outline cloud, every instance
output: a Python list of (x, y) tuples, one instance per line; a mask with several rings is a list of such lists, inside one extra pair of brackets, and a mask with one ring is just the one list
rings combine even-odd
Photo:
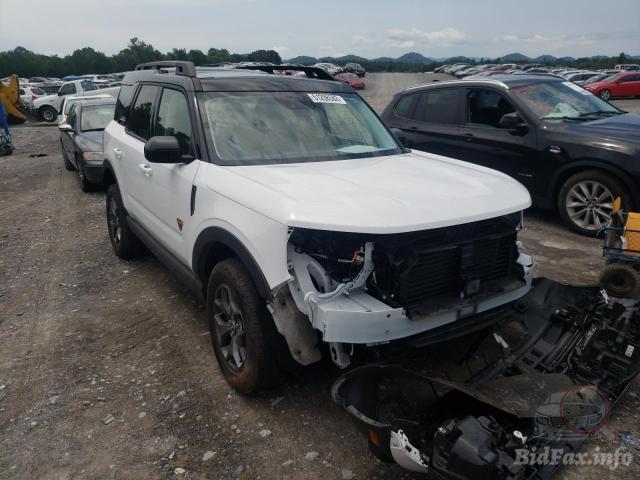
[(289, 47), (285, 46), (275, 46), (270, 49), (275, 51), (282, 56), (288, 54), (291, 50)]
[(433, 47), (439, 46), (445, 47), (464, 42), (468, 39), (468, 35), (455, 28), (449, 27), (444, 29), (435, 31), (426, 31), (416, 28), (412, 28), (407, 30), (399, 29), (390, 29), (385, 32), (386, 42), (386, 46), (394, 48), (412, 48), (418, 45)]
[(512, 34), (501, 36), (494, 38), (494, 42), (521, 44), (533, 46), (538, 46), (546, 48), (561, 49), (568, 47), (584, 46), (593, 45), (598, 43), (597, 39), (587, 35), (571, 36), (564, 35), (556, 36), (547, 36), (535, 33), (530, 35), (520, 35)]

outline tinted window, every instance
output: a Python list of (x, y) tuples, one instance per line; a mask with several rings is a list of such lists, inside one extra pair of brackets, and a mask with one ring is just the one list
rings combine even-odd
[(637, 81), (640, 79), (640, 75), (628, 75), (624, 77), (621, 80), (622, 83), (633, 82)]
[(84, 92), (85, 91), (91, 91), (96, 90), (96, 87), (92, 81), (84, 80), (86, 81), (82, 81), (81, 84)]
[(192, 132), (187, 101), (185, 96), (178, 91), (164, 88), (158, 109), (158, 113), (154, 135), (163, 136), (173, 136), (177, 138), (181, 148), (182, 154), (191, 154), (193, 150), (191, 141), (192, 137)]
[(410, 117), (413, 109), (414, 102), (416, 98), (416, 95), (407, 95), (402, 97), (402, 98), (397, 104), (395, 109), (397, 114), (404, 117)]
[(151, 118), (158, 89), (157, 86), (143, 85), (140, 89), (132, 108), (129, 113), (127, 121), (127, 130), (146, 141), (150, 136)]
[(63, 85), (60, 89), (59, 92), (60, 95), (76, 94), (76, 87), (74, 83), (71, 83)]
[(67, 116), (67, 123), (75, 130), (76, 130), (77, 124), (77, 119), (76, 108), (77, 104), (73, 104), (71, 107)]
[(117, 122), (123, 125), (126, 123), (127, 115), (132, 102), (135, 91), (135, 86), (131, 85), (122, 85), (120, 89), (116, 104), (114, 117)]
[(443, 89), (441, 90), (435, 90), (421, 93), (417, 95), (418, 99), (414, 110), (413, 117), (416, 121), (427, 123), (444, 124), (456, 124), (456, 106), (457, 92), (453, 89)]
[(480, 124), (499, 128), (499, 122), (503, 115), (514, 112), (515, 110), (511, 103), (501, 94), (497, 91), (485, 89), (473, 89), (468, 92), (467, 97), (467, 122), (473, 124)]

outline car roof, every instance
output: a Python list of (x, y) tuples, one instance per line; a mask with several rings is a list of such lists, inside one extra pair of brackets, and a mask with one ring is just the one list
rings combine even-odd
[(541, 83), (557, 82), (566, 81), (565, 79), (554, 76), (541, 74), (525, 74), (519, 75), (501, 74), (497, 74), (490, 77), (473, 78), (457, 80), (436, 81), (429, 84), (424, 84), (406, 88), (403, 92), (425, 88), (433, 88), (451, 86), (465, 86), (469, 87), (476, 86), (497, 86), (506, 89)]
[(227, 68), (223, 67), (197, 67), (195, 77), (175, 74), (175, 69), (171, 68), (140, 70), (127, 73), (122, 81), (122, 85), (131, 85), (141, 82), (149, 82), (167, 84), (180, 86), (188, 91), (222, 92), (263, 91), (342, 93), (353, 93), (351, 87), (339, 82), (283, 75), (276, 75), (257, 70)]
[(80, 102), (76, 108), (84, 108), (93, 106), (106, 105), (113, 105), (116, 103), (116, 99), (112, 97), (110, 99), (104, 98), (99, 98), (97, 99), (84, 102)]

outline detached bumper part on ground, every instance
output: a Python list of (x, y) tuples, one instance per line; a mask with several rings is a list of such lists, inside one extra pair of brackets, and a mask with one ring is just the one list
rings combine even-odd
[[(604, 297), (597, 288), (565, 286), (546, 279), (535, 279), (532, 291), (501, 313), (502, 319), (482, 336), (459, 341), (463, 355), (455, 360), (423, 361), (418, 350), (392, 359), (396, 364), (369, 365), (352, 370), (338, 379), (332, 390), (334, 401), (342, 406), (353, 416), (357, 426), (368, 437), (371, 449), (381, 459), (395, 462), (412, 471), (429, 473), (435, 478), (507, 479), (549, 478), (558, 465), (528, 465), (516, 461), (518, 449), (538, 450), (548, 447), (570, 452), (579, 447), (605, 418), (607, 412), (589, 412), (569, 418), (562, 404), (568, 392), (585, 385), (593, 386), (579, 392), (587, 406), (591, 394), (601, 395), (613, 406), (629, 383), (640, 371), (640, 301)], [(446, 371), (450, 380), (435, 377)]]

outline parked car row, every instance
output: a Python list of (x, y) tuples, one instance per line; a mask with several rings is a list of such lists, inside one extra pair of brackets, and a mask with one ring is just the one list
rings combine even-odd
[[(580, 87), (563, 79), (545, 75), (503, 75), (486, 78), (468, 78), (462, 81), (447, 81), (404, 90), (396, 95), (381, 116), (389, 128), (395, 128), (407, 147), (472, 162), (504, 172), (521, 182), (531, 193), (534, 204), (544, 208), (557, 209), (565, 223), (576, 232), (594, 236), (609, 220), (614, 198), (620, 196), (626, 208), (637, 208), (640, 204), (640, 116), (620, 110)], [(622, 72), (622, 76), (637, 75), (631, 72)]]

